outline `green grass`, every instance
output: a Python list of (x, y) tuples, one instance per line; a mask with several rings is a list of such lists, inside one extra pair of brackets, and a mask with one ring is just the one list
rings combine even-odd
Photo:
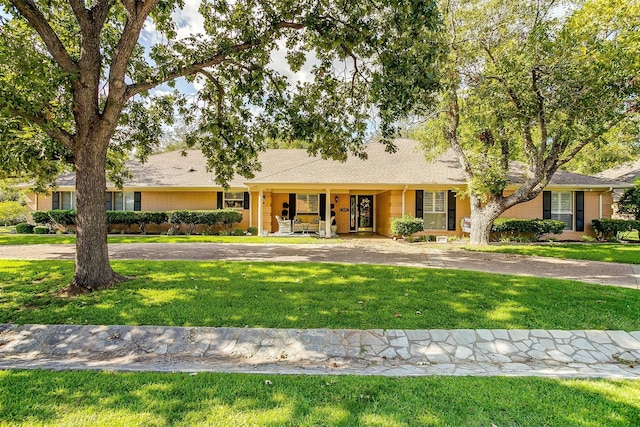
[(461, 271), (382, 266), (298, 263), (167, 261), (113, 261), (116, 271), (136, 278), (112, 289), (74, 298), (62, 298), (55, 294), (71, 281), (73, 266), (72, 261), (0, 261), (0, 323), (169, 325), (231, 327), (398, 329), (463, 328), (550, 329), (585, 329), (640, 330), (640, 292), (636, 290), (541, 278), (496, 275)]
[[(196, 235), (188, 236), (180, 235), (176, 236), (156, 235), (108, 235), (108, 243), (242, 243), (263, 244), (284, 243), (289, 244), (330, 243), (335, 244), (343, 242), (339, 238), (323, 239), (312, 237), (275, 237), (241, 236), (208, 236)], [(40, 235), (18, 234), (0, 234), (0, 245), (22, 245), (45, 244), (74, 244), (76, 240), (75, 235)]]
[(507, 245), (499, 244), (494, 244), (484, 247), (465, 247), (466, 250), (515, 254), (532, 256), (551, 257), (565, 259), (570, 259), (600, 261), (633, 264), (640, 264), (640, 245), (633, 243), (622, 244), (610, 243), (547, 243), (543, 244), (511, 244)]
[(640, 381), (520, 378), (433, 377), (401, 378), (337, 376), (278, 376), (200, 373), (196, 375), (181, 374), (25, 371), (0, 371), (0, 425), (13, 426), (196, 426), (491, 426), (625, 426), (640, 425)]

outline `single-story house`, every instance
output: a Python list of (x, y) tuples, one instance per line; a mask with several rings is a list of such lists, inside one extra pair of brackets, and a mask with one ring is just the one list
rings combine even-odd
[[(601, 172), (595, 175), (599, 178), (613, 180), (629, 184), (629, 187), (633, 186), (640, 178), (640, 158), (634, 162), (623, 164), (618, 166)], [(617, 203), (623, 194), (623, 189), (619, 188), (613, 190), (613, 211), (612, 218), (619, 219), (634, 219), (633, 215), (619, 213)]]
[[(300, 225), (292, 227), (298, 230), (318, 231), (327, 236), (331, 235), (331, 222), (325, 219), (334, 219), (337, 233), (372, 232), (391, 237), (391, 219), (405, 215), (421, 216), (425, 221), (425, 235), (462, 236), (461, 219), (471, 216), (469, 200), (458, 196), (467, 186), (459, 163), (450, 151), (433, 162), (427, 162), (414, 140), (397, 140), (397, 153), (387, 153), (382, 144), (369, 144), (366, 148), (368, 159), (364, 160), (351, 156), (344, 162), (311, 157), (302, 149), (272, 149), (260, 154), (262, 169), (249, 179), (237, 176), (230, 182), (228, 191), (214, 183), (213, 174), (206, 170), (206, 161), (199, 151), (191, 150), (186, 157), (179, 152), (169, 152), (150, 156), (145, 165), (133, 161), (129, 167), (134, 176), (126, 181), (122, 191), (109, 184), (105, 196), (105, 207), (109, 210), (129, 210), (160, 211), (185, 209), (200, 210), (234, 207), (243, 213), (242, 227), (257, 227), (260, 234), (276, 232), (279, 228), (278, 217), (288, 220), (296, 218)], [(591, 219), (612, 217), (612, 189), (629, 186), (614, 180), (558, 171), (542, 194), (532, 201), (515, 206), (502, 215), (508, 218), (555, 218), (565, 221), (568, 226), (560, 238), (569, 240), (578, 239), (585, 234), (593, 234)], [(31, 210), (74, 209), (75, 174), (69, 173), (58, 178), (56, 191), (47, 195), (29, 194), (28, 206)], [(509, 178), (512, 184), (506, 191), (514, 191), (523, 173), (513, 170)]]

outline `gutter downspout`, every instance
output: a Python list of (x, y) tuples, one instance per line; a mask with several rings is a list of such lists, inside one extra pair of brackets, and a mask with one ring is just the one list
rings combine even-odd
[(405, 185), (405, 186), (402, 192), (402, 217), (406, 216), (405, 215), (405, 194), (408, 189), (408, 185)]

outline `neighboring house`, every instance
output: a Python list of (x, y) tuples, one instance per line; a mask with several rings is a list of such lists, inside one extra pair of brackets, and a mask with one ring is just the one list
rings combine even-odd
[[(345, 162), (309, 157), (305, 150), (295, 149), (269, 150), (259, 155), (262, 168), (251, 180), (237, 176), (230, 182), (228, 192), (213, 182), (213, 174), (206, 171), (206, 161), (200, 151), (189, 151), (185, 158), (178, 151), (150, 156), (146, 164), (130, 163), (133, 178), (125, 182), (123, 192), (109, 185), (105, 200), (105, 209), (157, 211), (188, 209), (204, 210), (229, 207), (241, 210), (243, 214), (242, 227), (256, 226), (260, 233), (278, 231), (278, 223), (275, 217), (298, 218), (307, 224), (334, 217), (338, 233), (366, 231), (391, 236), (390, 222), (392, 218), (408, 214), (425, 219), (425, 234), (462, 236), (461, 219), (470, 216), (469, 199), (457, 196), (466, 189), (465, 178), (458, 162), (450, 151), (432, 163), (425, 161), (414, 140), (397, 140), (397, 153), (386, 153), (382, 144), (367, 145), (368, 160), (351, 157)], [(584, 234), (593, 234), (591, 219), (611, 217), (612, 189), (629, 186), (613, 180), (558, 171), (543, 193), (533, 200), (516, 206), (506, 212), (502, 217), (535, 218), (555, 218), (566, 221), (567, 227), (561, 239), (578, 239)], [(57, 191), (47, 195), (30, 194), (28, 204), (31, 210), (71, 209), (75, 207), (74, 189), (75, 174), (66, 174), (57, 180)], [(524, 172), (513, 170), (509, 178), (512, 183), (518, 183)], [(330, 221), (323, 221), (320, 226), (330, 236)]]

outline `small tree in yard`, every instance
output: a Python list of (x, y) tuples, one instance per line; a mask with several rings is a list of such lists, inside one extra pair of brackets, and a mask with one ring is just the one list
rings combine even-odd
[(0, 223), (3, 223), (5, 226), (13, 224), (16, 224), (25, 220), (26, 212), (26, 207), (19, 202), (15, 201), (0, 201)]
[(410, 216), (404, 216), (400, 218), (392, 218), (391, 223), (391, 229), (394, 236), (410, 237), (416, 233), (424, 230), (424, 220), (421, 218), (417, 218)]
[(635, 220), (640, 220), (640, 186), (636, 186), (636, 187), (625, 190), (622, 196), (618, 201), (619, 212), (627, 214), (633, 215)]
[[(0, 111), (0, 174), (28, 174), (41, 189), (65, 168), (76, 171), (77, 233), (75, 273), (69, 291), (75, 293), (101, 289), (124, 280), (109, 264), (104, 196), (107, 166), (115, 168), (124, 162), (132, 148), (142, 161), (150, 153), (176, 112), (184, 116), (187, 147), (200, 146), (208, 161), (208, 167), (215, 170), (217, 183), (224, 184), (236, 173), (249, 177), (258, 166), (257, 155), (267, 137), (306, 140), (310, 154), (344, 160), (349, 152), (363, 157), (368, 120), (377, 113), (383, 138), (389, 138), (395, 133), (394, 122), (410, 111), (417, 100), (416, 90), (435, 87), (434, 61), (440, 50), (435, 35), (439, 27), (437, 8), (432, 0), (322, 0), (313, 2), (252, 0), (202, 0), (198, 9), (203, 34), (184, 34), (184, 23), (189, 21), (182, 9), (196, 9), (182, 0), (0, 0)], [(168, 95), (167, 87), (153, 94), (154, 88), (172, 86), (179, 78), (198, 83), (199, 92), (189, 97), (176, 91)], [(286, 74), (301, 71), (311, 51), (315, 55), (309, 77), (294, 87)], [(291, 70), (278, 71), (284, 61)], [(274, 51), (287, 58), (274, 60)]]
[[(487, 244), (493, 221), (509, 208), (537, 197), (549, 183), (555, 172), (569, 162), (586, 147), (605, 144), (613, 129), (637, 129), (640, 81), (638, 74), (640, 53), (640, 2), (624, 0), (559, 1), (555, 0), (445, 0), (440, 3), (450, 50), (441, 67), (440, 106), (414, 135), (423, 142), (427, 153), (438, 154), (448, 147), (453, 150), (466, 176), (471, 207), (470, 244)], [(514, 191), (506, 193), (507, 186), (514, 186)]]

